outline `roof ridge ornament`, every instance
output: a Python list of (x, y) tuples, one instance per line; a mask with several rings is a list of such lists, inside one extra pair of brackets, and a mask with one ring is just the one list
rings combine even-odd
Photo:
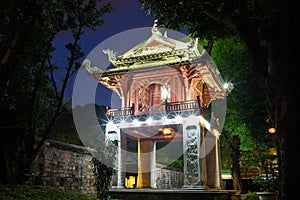
[(117, 58), (117, 54), (118, 56), (117, 52), (114, 51), (109, 49), (105, 49), (107, 50), (103, 50), (103, 53), (108, 55), (108, 57), (109, 61), (113, 63)]
[(198, 47), (198, 38), (197, 36), (194, 40), (194, 43), (192, 49), (197, 49)]
[(159, 20), (155, 19), (151, 30), (152, 34), (156, 34), (161, 35), (163, 34), (159, 31), (158, 25), (158, 21)]
[(164, 34), (164, 37), (168, 37), (167, 33), (167, 29)]
[(102, 71), (101, 69), (94, 65), (93, 65), (89, 59), (85, 59), (82, 64), (81, 67), (85, 68), (88, 72), (90, 74), (101, 73)]

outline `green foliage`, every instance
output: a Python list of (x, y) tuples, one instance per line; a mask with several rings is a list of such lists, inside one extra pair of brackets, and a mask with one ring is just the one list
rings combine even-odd
[(95, 179), (95, 185), (97, 193), (97, 197), (104, 200), (109, 199), (111, 198), (108, 192), (109, 190), (112, 178), (113, 175), (116, 174), (116, 170), (114, 167), (116, 156), (118, 144), (118, 141), (107, 141), (105, 142), (102, 137), (102, 141), (100, 138), (98, 145), (99, 144), (95, 154), (91, 161), (91, 163), (93, 167), (93, 171)]
[(260, 86), (254, 77), (255, 76), (251, 68), (253, 64), (249, 53), (244, 43), (238, 37), (226, 37), (226, 38), (215, 40), (211, 56), (219, 69), (225, 82), (230, 82), (234, 85), (234, 89), (230, 93), (226, 99), (227, 103), (226, 118), (224, 128), (233, 135), (238, 135), (241, 139), (241, 148), (244, 149), (252, 148), (255, 141), (265, 141), (267, 135), (263, 133), (266, 131), (265, 120), (267, 116), (264, 100), (263, 99)]
[(174, 161), (169, 164), (169, 166), (181, 169), (183, 170), (183, 164), (184, 166), (183, 160), (183, 156), (181, 156), (181, 157)]
[[(15, 146), (8, 147), (4, 146), (0, 149), (8, 148), (17, 149), (17, 160), (7, 154), (7, 158), (0, 161), (1, 169), (6, 168), (6, 170), (1, 171), (1, 177), (6, 177), (0, 183), (10, 183), (15, 182), (20, 183), (22, 179), (15, 174), (25, 174), (19, 170), (28, 169), (32, 161), (38, 153), (46, 138), (48, 137), (55, 122), (70, 103), (64, 99), (65, 93), (68, 88), (68, 84), (72, 76), (80, 66), (80, 62), (84, 55), (80, 43), (80, 39), (86, 30), (95, 30), (103, 24), (103, 14), (113, 11), (110, 3), (104, 3), (100, 0), (76, 1), (69, 0), (63, 1), (46, 1), (32, 1), (28, 2), (20, 1), (1, 3), (0, 23), (1, 27), (0, 32), (1, 37), (0, 46), (0, 126), (10, 129), (21, 128), (25, 130), (23, 134), (18, 136), (19, 140)], [(62, 52), (57, 53), (54, 42), (54, 38), (61, 32), (72, 33), (71, 39), (66, 42), (65, 46), (66, 60), (61, 63), (57, 63), (56, 55), (61, 56)], [(34, 146), (37, 135), (40, 139), (38, 145)], [(14, 138), (7, 137), (7, 141), (3, 144), (11, 142)], [(9, 171), (15, 172), (8, 176)]]
[(266, 113), (265, 106), (261, 92), (260, 87), (254, 77), (255, 77), (251, 67), (253, 64), (249, 53), (244, 43), (238, 37), (227, 37), (225, 38), (215, 40), (211, 54), (212, 57), (219, 69), (225, 82), (230, 82), (234, 85), (234, 89), (229, 94), (226, 100), (227, 107), (226, 112), (226, 117), (224, 125), (224, 130), (226, 130), (228, 134), (227, 138), (223, 137), (226, 135), (221, 134), (220, 138), (220, 142), (222, 150), (222, 169), (230, 169), (232, 165), (231, 153), (229, 148), (232, 144), (232, 139), (236, 134), (240, 139), (240, 150), (252, 150), (257, 142), (264, 144), (269, 144), (271, 140), (265, 132), (267, 130), (265, 126)]
[(250, 31), (257, 30), (261, 35), (260, 43), (264, 44), (271, 38), (272, 32), (276, 27), (276, 21), (280, 19), (282, 3), (281, 1), (265, 1), (263, 2), (256, 0), (235, 1), (235, 0), (222, 1), (208, 0), (204, 1), (186, 0), (182, 0), (177, 3), (171, 0), (140, 0), (141, 3), (147, 14), (155, 16), (161, 26), (177, 30), (181, 28), (186, 28), (192, 34), (200, 38), (219, 38), (224, 36), (233, 35), (239, 31), (244, 32), (241, 34), (251, 34)]
[(277, 155), (271, 152), (267, 147), (263, 147), (259, 145), (258, 145), (253, 149), (256, 149), (250, 152), (249, 151), (243, 152), (242, 153), (241, 166), (245, 166), (254, 167), (258, 169), (259, 176), (255, 178), (253, 182), (259, 186), (261, 191), (278, 191), (278, 162)]
[[(155, 16), (158, 20), (158, 23), (160, 26), (176, 30), (183, 28), (187, 29), (193, 36), (197, 35), (199, 38), (203, 38), (203, 36), (209, 37), (211, 38), (229, 33), (231, 28), (221, 23), (216, 20), (210, 20), (203, 11), (203, 5), (208, 1), (191, 1), (185, 0), (175, 3), (171, 0), (155, 1), (157, 0), (140, 0), (143, 7), (146, 10), (147, 14)], [(217, 9), (222, 6), (219, 4)]]
[(18, 185), (0, 185), (0, 199), (3, 200), (95, 200), (97, 199), (77, 192), (67, 191), (69, 190), (63, 190), (58, 188), (54, 188), (45, 186), (38, 186)]
[(267, 176), (269, 177), (264, 176), (262, 177), (256, 177), (253, 179), (253, 183), (259, 186), (261, 192), (262, 191), (266, 191), (270, 192), (273, 191), (278, 191), (279, 179), (279, 177), (277, 176)]
[(246, 200), (259, 200), (259, 198), (257, 194), (255, 193), (257, 192), (249, 192), (247, 193), (242, 195), (243, 198), (241, 199)]

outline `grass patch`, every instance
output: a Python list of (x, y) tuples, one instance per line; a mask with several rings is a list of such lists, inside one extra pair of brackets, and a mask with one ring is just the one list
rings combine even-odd
[(39, 186), (17, 185), (0, 185), (0, 199), (3, 200), (97, 200), (97, 198), (94, 198), (87, 195), (82, 194), (78, 192), (69, 191), (51, 187), (43, 186)]

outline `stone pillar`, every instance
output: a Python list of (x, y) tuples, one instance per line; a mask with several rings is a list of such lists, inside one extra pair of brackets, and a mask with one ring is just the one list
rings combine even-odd
[(116, 125), (116, 124), (111, 123), (106, 125), (105, 139), (106, 141), (109, 140), (113, 141), (117, 140), (119, 142), (118, 145), (118, 151), (116, 155), (116, 159), (114, 165), (115, 168), (117, 168), (117, 174), (113, 176), (112, 180), (112, 184), (111, 182), (113, 188), (124, 188), (124, 178), (123, 173), (124, 169), (124, 165), (123, 161), (126, 155), (124, 149), (126, 149), (126, 138), (122, 137), (121, 131)]
[(156, 141), (153, 141), (153, 148), (150, 163), (151, 161), (151, 188), (156, 188)]
[(153, 173), (155, 173), (155, 142), (147, 140), (141, 140), (139, 137), (138, 142), (138, 169), (137, 184), (137, 188), (149, 188), (154, 187), (156, 186), (155, 181), (155, 177), (153, 181)]
[(205, 154), (205, 149), (203, 144), (201, 148), (204, 136), (202, 135), (204, 134), (200, 127), (198, 117), (188, 117), (183, 124), (183, 147), (184, 153), (183, 151), (184, 159), (184, 183), (183, 188), (190, 189), (206, 189), (206, 175)]
[(122, 130), (120, 130), (120, 143), (118, 149), (118, 169), (117, 173), (118, 177), (117, 188), (124, 188), (125, 186), (126, 168), (126, 147), (127, 139), (126, 134), (122, 133)]

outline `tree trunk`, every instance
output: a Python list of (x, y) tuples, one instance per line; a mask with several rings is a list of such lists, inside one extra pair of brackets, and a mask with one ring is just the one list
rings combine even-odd
[(299, 30), (297, 30), (298, 19), (299, 11), (293, 10), (298, 7), (290, 5), (287, 9), (282, 12), (287, 12), (282, 21), (281, 28), (278, 33), (274, 33), (274, 37), (269, 52), (270, 52), (269, 59), (269, 80), (272, 93), (272, 97), (274, 101), (275, 125), (277, 130), (277, 138), (278, 148), (280, 181), (279, 188), (280, 193), (279, 198), (281, 200), (295, 199), (293, 197), (299, 195), (299, 186), (297, 183), (300, 179), (300, 171), (298, 165), (300, 137), (299, 136), (299, 121), (300, 85), (299, 66), (298, 62), (299, 54)]
[(240, 191), (244, 190), (242, 188), (240, 170), (240, 163), (239, 165), (240, 157), (240, 139), (237, 135), (233, 135), (235, 136), (232, 136), (232, 140), (231, 149), (232, 167), (232, 171), (233, 189), (236, 190)]
[(231, 153), (232, 165), (231, 172), (233, 184), (233, 188), (234, 190), (243, 191), (241, 179), (240, 166), (239, 161), (240, 163), (240, 140), (239, 136), (235, 135), (230, 135), (227, 130), (223, 129), (222, 132), (223, 137), (230, 147)]
[(33, 137), (26, 136), (25, 129), (21, 128), (1, 128), (0, 152), (0, 184), (22, 184), (25, 179), (26, 172), (24, 168), (26, 161), (26, 156), (33, 150), (33, 146), (32, 141), (34, 141)]

